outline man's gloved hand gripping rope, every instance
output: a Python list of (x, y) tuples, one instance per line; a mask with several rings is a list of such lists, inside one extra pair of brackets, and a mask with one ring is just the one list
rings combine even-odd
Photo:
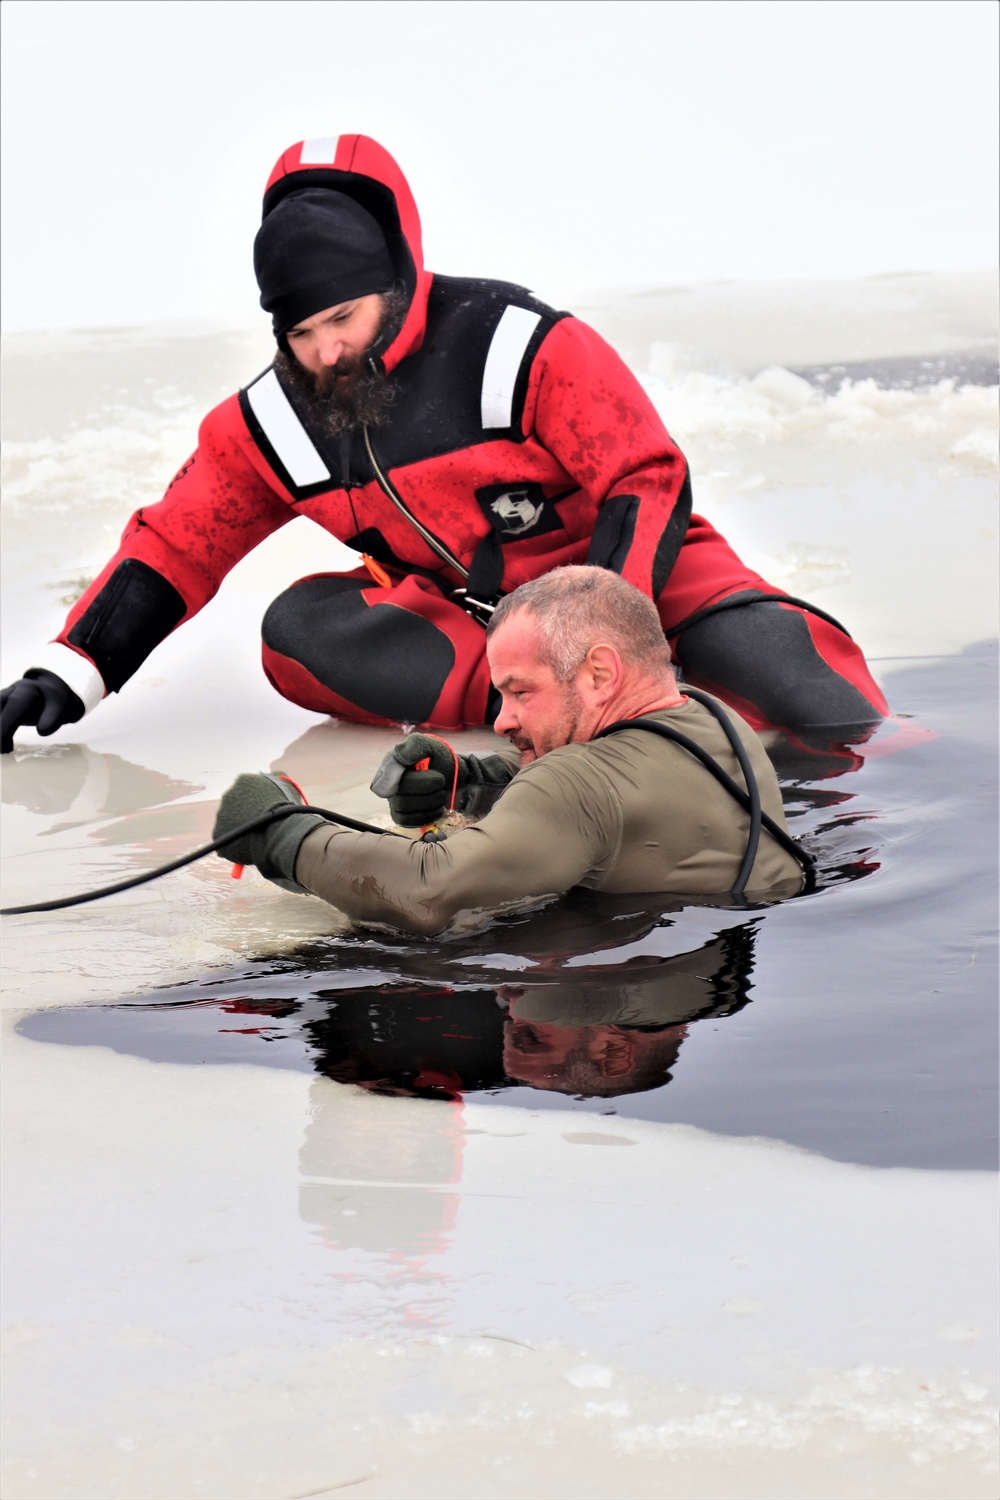
[(371, 783), (371, 791), (388, 800), (394, 823), (405, 828), (425, 827), (437, 821), (448, 811), (455, 811), (467, 817), (482, 817), (487, 813), (513, 777), (513, 769), (498, 755), (457, 754), (442, 738), (422, 733), (412, 733), (385, 756)]

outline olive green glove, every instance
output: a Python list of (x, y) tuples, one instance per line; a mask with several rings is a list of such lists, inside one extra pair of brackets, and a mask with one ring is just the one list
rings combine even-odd
[[(239, 864), (256, 866), (265, 878), (284, 889), (301, 894), (309, 893), (294, 881), (295, 864), (301, 843), (312, 829), (326, 822), (317, 814), (304, 814), (288, 815), (238, 838), (218, 851), (220, 856)], [(280, 773), (244, 773), (238, 777), (221, 799), (213, 831), (213, 839), (223, 838), (228, 832), (276, 807), (303, 803), (303, 799), (291, 782)]]
[[(421, 827), (439, 820), (452, 804), (452, 790), (454, 786), (454, 809), (467, 817), (482, 817), (490, 810), (513, 776), (513, 770), (497, 755), (456, 754), (444, 741), (432, 735), (413, 733), (385, 756), (371, 784), (371, 791), (388, 800), (394, 822), (401, 827)], [(429, 761), (428, 769), (416, 770), (418, 762)]]

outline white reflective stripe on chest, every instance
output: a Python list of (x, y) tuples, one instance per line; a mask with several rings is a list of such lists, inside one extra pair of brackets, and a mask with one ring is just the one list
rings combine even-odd
[(482, 425), (484, 429), (507, 428), (511, 425), (514, 392), (524, 354), (540, 320), (540, 315), (523, 308), (507, 306), (495, 330), (488, 354), (484, 371), (481, 401)]
[(305, 487), (331, 478), (330, 471), (304, 428), (281, 387), (274, 369), (270, 370), (247, 389), (247, 398), (255, 416), (278, 457), (297, 487)]

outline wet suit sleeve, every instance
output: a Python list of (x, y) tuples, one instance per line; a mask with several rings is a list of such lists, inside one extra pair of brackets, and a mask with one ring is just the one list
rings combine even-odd
[(198, 448), (177, 474), (160, 502), (137, 510), (125, 528), (118, 551), (72, 609), (56, 642), (94, 665), (107, 691), (117, 691), (152, 651), (178, 624), (196, 614), (211, 598), (230, 569), (267, 536), (294, 515), (247, 456), (251, 443), (235, 395), (210, 413), (200, 427)]
[(691, 490), (686, 461), (668, 433), (648, 396), (617, 354), (595, 331), (576, 319), (564, 318), (554, 326), (542, 345), (532, 370), (523, 422), (600, 507), (586, 562), (614, 570), (655, 600), (662, 591), (683, 543), (691, 512)]
[(443, 843), (424, 843), (329, 828), (316, 829), (302, 842), (295, 869), (295, 880), (358, 922), (383, 924), (426, 936), (441, 931), (460, 911), (494, 907), (565, 891), (617, 858), (623, 832), (620, 801), (610, 784), (584, 757), (564, 756), (557, 750), (519, 772), (491, 812), (479, 823), (455, 833)]

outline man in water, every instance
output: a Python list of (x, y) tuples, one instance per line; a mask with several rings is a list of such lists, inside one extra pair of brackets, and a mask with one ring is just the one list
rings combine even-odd
[(728, 697), (755, 728), (778, 725), (824, 741), (862, 734), (888, 711), (859, 650), (835, 620), (776, 589), (744, 565), (709, 523), (693, 513), (687, 465), (640, 384), (594, 330), (509, 283), (435, 276), (424, 268), (417, 208), (395, 160), (366, 136), (298, 143), (283, 154), (268, 181), (254, 254), (262, 307), (271, 314), (278, 348), (272, 366), (204, 419), (197, 447), (158, 504), (140, 509), (127, 524), (119, 550), (71, 610), (62, 632), (2, 696), (2, 750), (22, 724), (48, 736), (122, 688), (157, 644), (210, 600), (228, 571), (266, 536), (302, 513), (359, 552), (358, 568), (303, 578), (271, 603), (262, 625), (264, 671), (279, 693), (311, 710), (376, 724), (406, 722), (448, 728), (492, 722), (498, 701), (490, 686), (483, 627), (501, 596), (556, 567), (587, 562), (617, 572), (655, 602), (663, 630), (689, 680)]
[[(333, 827), (316, 814), (294, 814), (225, 846), (224, 855), (289, 888), (318, 895), (359, 923), (377, 923), (425, 935), (441, 931), (460, 912), (490, 909), (579, 888), (612, 893), (663, 892), (712, 895), (732, 889), (747, 846), (749, 816), (688, 749), (645, 728), (628, 728), (597, 739), (609, 726), (644, 717), (679, 731), (707, 753), (739, 784), (743, 773), (723, 728), (711, 711), (679, 690), (655, 605), (637, 589), (606, 569), (569, 565), (527, 584), (500, 602), (487, 630), (487, 655), (500, 703), (494, 727), (513, 747), (495, 756), (447, 758), (458, 800), (472, 786), (485, 817), (440, 842), (414, 841)], [(399, 814), (440, 812), (448, 779), (438, 770), (415, 770), (431, 748), (428, 735), (412, 735), (387, 756), (373, 783)], [(216, 840), (274, 806), (300, 801), (287, 783), (263, 774), (241, 776), (222, 799), (214, 833)], [(802, 885), (799, 864), (770, 834), (763, 834), (746, 889), (757, 897), (793, 895)], [(758, 738), (742, 719), (731, 715), (760, 787), (761, 806), (781, 829), (785, 828), (777, 779)], [(427, 775), (439, 782), (428, 793)]]

